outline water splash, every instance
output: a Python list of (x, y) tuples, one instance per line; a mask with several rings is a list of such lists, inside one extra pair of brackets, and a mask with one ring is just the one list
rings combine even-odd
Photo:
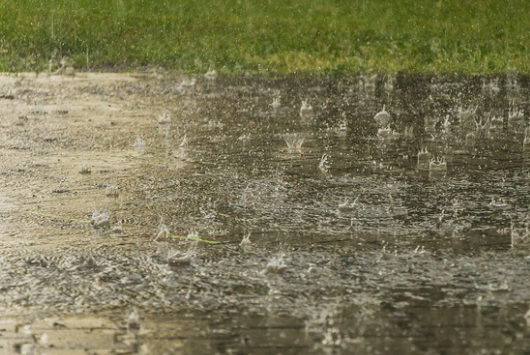
[(432, 158), (432, 154), (426, 149), (428, 148), (422, 148), (418, 153), (418, 167), (429, 167), (429, 163), (430, 163)]
[(429, 164), (429, 172), (432, 173), (446, 173), (447, 171), (447, 163), (444, 157), (438, 157), (436, 158), (431, 160)]
[(486, 78), (482, 78), (482, 84), (481, 88), (483, 96), (494, 96), (498, 95), (500, 91), (499, 84), (499, 78), (492, 78), (488, 80)]
[(274, 110), (278, 110), (281, 106), (281, 98), (279, 97), (274, 97), (271, 104), (270, 104), (273, 109)]
[(137, 332), (140, 328), (140, 316), (138, 310), (135, 308), (127, 317), (127, 330), (130, 332)]
[(214, 69), (212, 69), (204, 74), (204, 78), (208, 80), (212, 81), (216, 79), (217, 79), (218, 74), (216, 70)]
[(374, 117), (374, 119), (379, 126), (385, 127), (389, 125), (391, 123), (392, 119), (391, 115), (386, 111), (386, 108), (384, 104), (383, 107), (381, 111), (377, 113)]
[(142, 149), (146, 147), (146, 143), (142, 138), (138, 137), (135, 142), (134, 142), (132, 146), (135, 148)]
[(353, 201), (347, 200), (345, 200), (338, 205), (338, 210), (342, 212), (346, 212), (353, 211), (356, 207), (360, 196), (357, 196)]
[[(194, 241), (192, 245), (185, 251), (166, 246), (166, 261), (168, 265), (173, 266), (185, 266), (190, 265), (197, 254), (197, 249), (198, 241)], [(198, 238), (195, 234), (191, 234), (187, 236), (192, 239), (193, 237)]]
[(248, 234), (244, 235), (239, 245), (240, 249), (244, 252), (246, 252), (250, 251), (252, 247), (252, 243), (250, 239), (251, 234), (250, 233), (246, 233)]
[(517, 107), (516, 107), (514, 103), (512, 103), (514, 102), (510, 103), (510, 107), (508, 115), (508, 122), (509, 126), (514, 127), (516, 127), (524, 125), (524, 110)]
[(157, 119), (158, 124), (163, 124), (161, 125), (169, 124), (172, 122), (171, 113), (167, 110), (165, 110), (162, 115), (160, 115)]
[(307, 100), (303, 100), (300, 109), (299, 114), (302, 119), (308, 119), (312, 117), (313, 115), (313, 108), (309, 103)]
[(171, 235), (169, 230), (162, 220), (161, 220), (157, 230), (157, 233), (154, 238), (153, 241), (157, 241), (160, 238), (169, 238), (170, 236)]
[(266, 265), (265, 270), (262, 272), (265, 274), (281, 274), (287, 269), (287, 265), (285, 261), (283, 253), (280, 253), (279, 255), (270, 259), (269, 260)]
[(196, 78), (187, 78), (183, 80), (180, 83), (174, 87), (174, 91), (177, 93), (183, 94), (195, 88), (196, 82)]
[(181, 141), (180, 145), (179, 143), (179, 148), (183, 149), (187, 147), (188, 145), (188, 141), (187, 134), (185, 134)]
[(377, 84), (377, 80), (378, 78), (377, 74), (370, 74), (368, 75), (360, 75), (358, 81), (358, 89), (365, 94), (372, 95), (375, 93)]
[(86, 162), (84, 162), (80, 164), (79, 169), (79, 173), (83, 175), (88, 175), (92, 173), (92, 168), (90, 164)]
[(399, 136), (399, 133), (396, 132), (388, 126), (387, 127), (379, 128), (378, 127), (377, 136), (378, 137), (382, 139), (388, 139), (395, 138)]
[(329, 171), (330, 167), (331, 167), (329, 161), (328, 163), (329, 155), (327, 154), (323, 154), (321, 157), (320, 162), (319, 160), (318, 168), (321, 172), (326, 173)]
[(282, 135), (283, 139), (287, 146), (287, 149), (289, 153), (301, 153), (302, 149), (302, 146), (305, 140), (305, 138), (302, 134), (296, 133), (288, 133)]
[(94, 230), (105, 231), (110, 229), (110, 212), (108, 211), (104, 211), (100, 212), (96, 210), (94, 210), (92, 214), (91, 220), (90, 223)]
[(523, 150), (526, 151), (530, 150), (530, 128), (526, 128), (525, 131), (525, 133), (523, 141)]

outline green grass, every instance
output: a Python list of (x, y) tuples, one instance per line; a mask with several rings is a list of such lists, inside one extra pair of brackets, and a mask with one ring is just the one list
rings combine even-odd
[(511, 71), (530, 73), (530, 22), (527, 14), (528, 0), (229, 0), (16, 0), (0, 0), (0, 71), (44, 70), (50, 57), (69, 56), (77, 68), (122, 70), (156, 66), (181, 72), (204, 72), (212, 67), (222, 72), (275, 72), (282, 73), (305, 72), (444, 72), (485, 73)]

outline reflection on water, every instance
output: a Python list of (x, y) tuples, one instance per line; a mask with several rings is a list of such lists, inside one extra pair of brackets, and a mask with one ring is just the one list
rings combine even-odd
[[(196, 100), (195, 110), (178, 118), (195, 127), (189, 133), (188, 158), (192, 163), (184, 174), (183, 181), (191, 180), (175, 191), (167, 191), (166, 200), (193, 194), (199, 185), (208, 189), (176, 210), (164, 211), (166, 205), (160, 204), (160, 213), (180, 229), (193, 229), (209, 235), (259, 234), (262, 238), (292, 242), (350, 237), (354, 242), (362, 234), (385, 239), (385, 235), (404, 236), (402, 243), (414, 243), (418, 234), (431, 234), (434, 242), (447, 234), (475, 245), (474, 234), (478, 231), (496, 240), (496, 244), (509, 241), (496, 235), (495, 229), (510, 227), (510, 222), (526, 217), (512, 213), (527, 204), (524, 192), (527, 177), (525, 148), (525, 101), (522, 87), (515, 93), (501, 87), (506, 84), (498, 78), (459, 78), (442, 81), (438, 79), (397, 77), (391, 86), (385, 86), (385, 78), (370, 77), (357, 78), (247, 79), (219, 78), (216, 84), (190, 96)], [(342, 202), (357, 199), (359, 208), (344, 212), (338, 207)], [(491, 200), (505, 199), (508, 209), (500, 213), (491, 204)], [(454, 211), (452, 206), (464, 197), (467, 207), (461, 211)], [(278, 95), (282, 97), (281, 106), (272, 109), (270, 102)], [(439, 225), (438, 218), (443, 209), (446, 214), (443, 226)], [(390, 196), (393, 202), (393, 214), (388, 213)], [(386, 120), (381, 129), (381, 116), (395, 118)], [(207, 223), (203, 218), (205, 210), (209, 210)], [(431, 233), (436, 227), (444, 232)]]
[[(3, 257), (0, 267), (1, 307), (7, 317), (3, 348), (36, 354), (47, 349), (128, 352), (143, 354), (270, 353), (503, 353), (528, 351), (526, 315), (530, 298), (528, 274), (529, 217), (528, 78), (511, 74), (497, 77), (358, 76), (236, 77), (160, 78), (120, 76), (5, 78), (0, 87), (12, 99), (2, 99), (2, 208), (0, 212)], [(102, 341), (85, 335), (100, 333)]]

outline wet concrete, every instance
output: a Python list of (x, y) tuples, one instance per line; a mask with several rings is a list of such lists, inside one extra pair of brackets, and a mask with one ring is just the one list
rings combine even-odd
[(0, 77), (0, 147), (2, 184), (0, 198), (0, 267), (1, 351), (24, 353), (242, 354), (301, 353), (363, 354), (528, 353), (529, 249), (528, 172), (528, 78), (512, 74), (495, 77), (361, 76), (341, 77), (173, 77), (149, 75), (78, 74), (74, 76), (27, 75)]

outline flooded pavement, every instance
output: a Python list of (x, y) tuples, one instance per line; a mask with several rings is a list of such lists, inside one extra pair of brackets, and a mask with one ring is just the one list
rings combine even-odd
[(0, 353), (45, 354), (520, 354), (529, 353), (530, 259), (530, 181), (529, 78), (512, 74), (495, 77), (362, 76), (230, 77), (180, 77), (81, 73), (74, 76), (22, 75), (0, 77), (0, 147), (2, 183), (0, 197)]

